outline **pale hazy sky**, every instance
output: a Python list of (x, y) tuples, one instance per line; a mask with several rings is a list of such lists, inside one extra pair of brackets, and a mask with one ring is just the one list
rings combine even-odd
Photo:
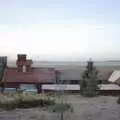
[(14, 59), (17, 53), (27, 53), (31, 57), (35, 59), (46, 60), (76, 60), (87, 59), (90, 57), (97, 60), (110, 59), (120, 59), (120, 1), (118, 0), (0, 0), (0, 55), (8, 55), (9, 59)]

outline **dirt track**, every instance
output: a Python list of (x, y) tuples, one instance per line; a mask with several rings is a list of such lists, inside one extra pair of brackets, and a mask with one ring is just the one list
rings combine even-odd
[[(103, 96), (91, 98), (86, 98), (82, 97), (79, 95), (67, 95), (63, 97), (62, 98), (68, 102), (70, 102), (74, 109), (73, 113), (71, 113), (69, 112), (64, 115), (64, 120), (120, 120), (120, 105), (117, 104), (117, 97)], [(5, 111), (1, 110), (0, 115), (0, 120), (42, 120), (59, 120), (58, 116), (56, 114), (41, 110), (40, 108), (34, 108), (32, 109), (19, 109), (11, 111)]]

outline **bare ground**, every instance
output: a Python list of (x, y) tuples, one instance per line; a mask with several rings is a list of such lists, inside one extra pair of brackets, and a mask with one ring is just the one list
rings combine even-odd
[[(79, 95), (66, 95), (61, 98), (63, 99), (67, 102), (71, 103), (71, 104), (73, 108), (73, 112), (68, 112), (64, 114), (64, 120), (120, 120), (120, 105), (117, 104), (117, 97), (106, 96), (102, 96), (91, 98), (86, 98), (82, 97)], [(44, 110), (40, 108), (33, 108), (31, 109), (18, 109), (10, 111), (6, 111), (0, 110), (0, 120), (59, 120), (59, 118), (58, 114), (52, 113), (47, 110)]]

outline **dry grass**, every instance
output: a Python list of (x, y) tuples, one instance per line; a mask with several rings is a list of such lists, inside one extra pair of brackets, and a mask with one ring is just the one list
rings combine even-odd
[[(120, 118), (120, 105), (116, 102), (118, 99), (118, 97), (106, 96), (101, 96), (90, 98), (83, 97), (79, 95), (64, 95), (60, 97), (72, 106), (74, 111), (72, 113), (68, 111), (69, 112), (65, 112), (64, 116), (64, 120), (119, 120)], [(58, 113), (49, 111), (48, 107), (47, 109), (43, 111), (44, 110), (40, 107), (36, 107), (38, 108), (20, 109), (18, 109), (10, 111), (0, 111), (0, 120), (4, 119), (5, 120), (25, 120), (59, 120), (59, 116), (60, 117)], [(40, 96), (42, 96), (41, 94)]]
[(27, 94), (15, 93), (17, 94), (13, 93), (15, 94), (0, 94), (0, 108), (8, 109), (21, 108), (28, 108), (40, 106), (42, 107), (44, 106), (53, 105), (55, 103), (53, 98), (45, 95), (34, 94), (30, 94), (26, 93)]

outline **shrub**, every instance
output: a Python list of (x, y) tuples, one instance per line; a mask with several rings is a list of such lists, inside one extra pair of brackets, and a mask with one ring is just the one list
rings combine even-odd
[(1, 108), (9, 110), (10, 109), (14, 109), (18, 107), (19, 103), (20, 102), (11, 97), (3, 96), (3, 97), (0, 101), (0, 106)]
[(45, 96), (29, 94), (9, 94), (5, 95), (0, 95), (0, 108), (8, 109), (21, 108), (28, 108), (40, 106), (42, 107), (51, 105), (55, 104), (54, 99), (53, 99), (49, 97), (49, 98)]
[(66, 103), (57, 103), (53, 106), (53, 110), (51, 111), (55, 112), (62, 113), (70, 109), (71, 108), (70, 104)]
[(45, 96), (43, 97), (39, 95), (25, 94), (27, 95), (22, 95), (21, 98), (19, 107), (22, 108), (28, 108), (40, 106), (43, 107), (44, 106), (53, 105), (54, 103), (55, 102), (51, 99), (48, 99), (48, 97), (45, 98)]
[(87, 91), (87, 90), (83, 92), (83, 95), (86, 97), (93, 97), (97, 95), (97, 92)]

